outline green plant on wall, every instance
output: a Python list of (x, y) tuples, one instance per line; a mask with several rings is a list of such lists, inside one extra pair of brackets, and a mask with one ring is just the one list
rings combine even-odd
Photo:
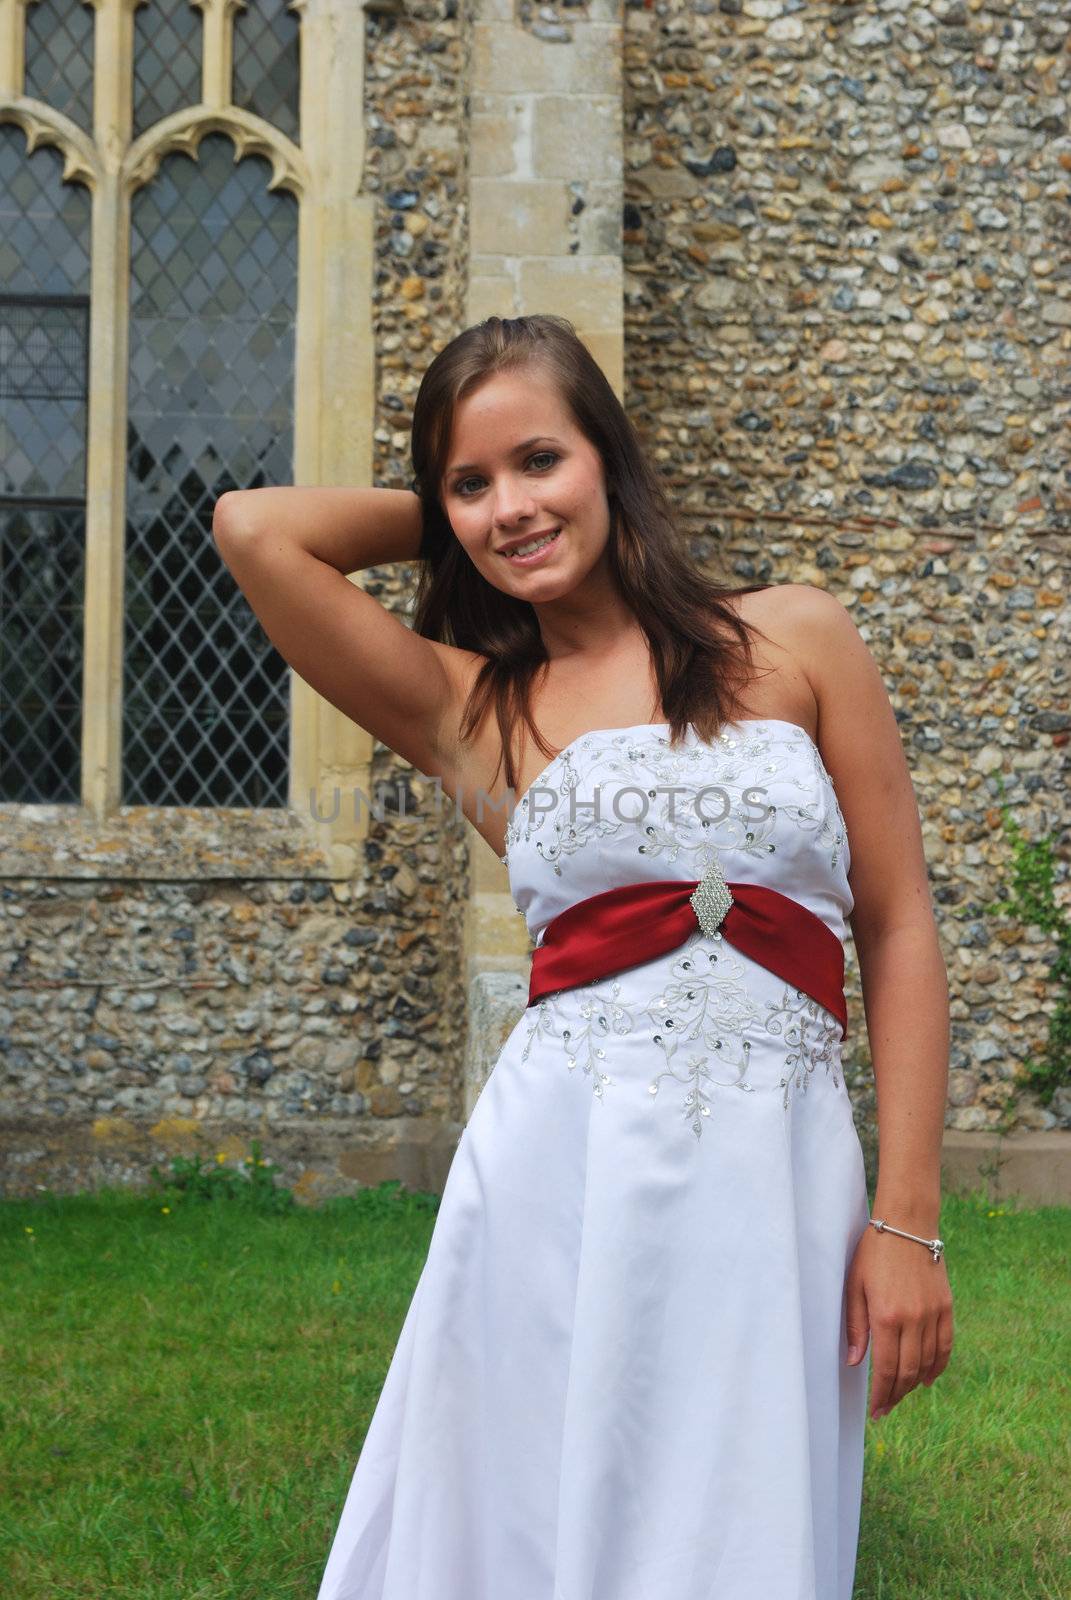
[(173, 1206), (185, 1201), (238, 1202), (260, 1211), (281, 1212), (292, 1210), (296, 1203), (292, 1191), (275, 1183), (278, 1170), (271, 1161), (262, 1158), (260, 1141), (253, 1139), (252, 1154), (235, 1166), (229, 1165), (225, 1152), (218, 1152), (213, 1162), (199, 1155), (192, 1157), (176, 1156), (171, 1159), (171, 1172), (166, 1174), (155, 1164), (150, 1169), (150, 1186)]
[[(1052, 834), (1033, 841), (1026, 838), (1005, 800), (1001, 807), (1002, 829), (1011, 846), (1012, 858), (1008, 871), (1010, 893), (982, 908), (987, 913), (1013, 917), (1025, 925), (1039, 928), (1052, 939), (1055, 950), (1046, 978), (1055, 993), (1055, 1007), (1050, 1019), (1048, 1035), (1038, 1058), (1028, 1058), (1018, 1066), (1013, 1082), (1018, 1088), (1030, 1090), (1042, 1105), (1049, 1106), (1058, 1088), (1071, 1086), (1071, 919), (1055, 897), (1056, 862)], [(1006, 791), (1002, 775), (995, 774), (1002, 799)]]

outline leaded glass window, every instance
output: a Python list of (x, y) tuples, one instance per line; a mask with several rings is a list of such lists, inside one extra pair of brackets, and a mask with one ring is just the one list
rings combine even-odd
[(27, 6), (25, 26), (25, 95), (40, 100), (65, 114), (86, 131), (92, 130), (93, 102), (92, 77), (94, 53), (94, 8), (77, 0), (36, 0)]
[(79, 802), (82, 711), (82, 651), (85, 525), (83, 507), (25, 503), (0, 506), (0, 800), (34, 804)]
[(213, 506), (225, 489), (293, 482), (293, 383), (297, 272), (297, 201), (287, 190), (267, 191), (271, 163), (257, 155), (235, 163), (231, 139), (215, 132), (202, 138), (196, 161), (178, 151), (165, 157), (154, 180), (133, 196), (132, 215), (123, 754), (124, 804), (262, 806), (286, 805), (289, 702), (289, 673), (219, 557), (210, 533)]
[(203, 13), (192, 8), (188, 0), (151, 0), (135, 12), (133, 125), (135, 137), (166, 115), (198, 104), (201, 99)]
[(235, 104), (260, 116), (297, 141), (299, 131), (300, 27), (298, 16), (288, 9), (289, 0), (260, 0), (235, 17), (233, 65), (233, 99)]
[(62, 182), (63, 155), (46, 145), (27, 157), (25, 133), (10, 123), (0, 126), (0, 800), (29, 803), (78, 802), (80, 785), (85, 516), (90, 196), (81, 185)]

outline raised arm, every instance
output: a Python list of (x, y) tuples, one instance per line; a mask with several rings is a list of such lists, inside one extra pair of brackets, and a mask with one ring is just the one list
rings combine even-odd
[(296, 672), (333, 705), (421, 771), (442, 773), (454, 757), (468, 653), (421, 637), (346, 575), (391, 561), (417, 561), (422, 527), (420, 498), (412, 491), (375, 488), (269, 488), (225, 492), (216, 503), (211, 530), (216, 546), (273, 645)]

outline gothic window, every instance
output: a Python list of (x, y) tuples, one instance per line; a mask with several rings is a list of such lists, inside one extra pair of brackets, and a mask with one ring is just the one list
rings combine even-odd
[[(127, 811), (173, 806), (189, 811), (186, 828), (208, 827), (216, 850), (223, 808), (269, 811), (256, 828), (290, 852), (295, 837), (325, 853), (313, 859), (331, 872), (347, 871), (363, 823), (309, 818), (308, 799), (323, 773), (358, 764), (352, 724), (289, 671), (215, 549), (211, 513), (226, 489), (312, 481), (355, 482), (370, 469), (370, 429), (330, 426), (341, 405), (371, 415), (371, 202), (359, 193), (364, 144), (338, 111), (363, 93), (364, 20), (353, 0), (0, 0), (0, 803), (26, 805), (20, 828), (48, 827), (28, 813), (56, 803), (77, 806), (84, 838), (113, 838)], [(328, 337), (329, 316), (347, 306), (356, 320), (343, 337)], [(303, 71), (317, 84), (306, 129), (300, 128)], [(248, 823), (233, 825), (234, 861), (248, 861)]]

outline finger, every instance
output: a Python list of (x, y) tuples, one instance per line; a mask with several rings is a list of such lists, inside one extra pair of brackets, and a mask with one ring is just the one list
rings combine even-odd
[(890, 1403), (890, 1407), (897, 1404), (917, 1385), (921, 1366), (921, 1333), (919, 1327), (906, 1323), (901, 1329), (898, 1350), (898, 1369)]
[(873, 1374), (871, 1389), (871, 1416), (874, 1420), (888, 1409), (899, 1366), (899, 1329), (898, 1324), (872, 1323), (873, 1348), (872, 1352)]
[(921, 1346), (921, 1362), (919, 1376), (919, 1383), (928, 1386), (932, 1383), (937, 1355), (937, 1334), (939, 1317), (936, 1315), (928, 1319), (922, 1331)]
[(933, 1375), (934, 1379), (944, 1371), (948, 1364), (954, 1340), (953, 1314), (951, 1306), (942, 1311), (938, 1319), (937, 1334), (937, 1352)]
[(848, 1365), (857, 1365), (862, 1362), (866, 1352), (870, 1333), (865, 1294), (860, 1283), (857, 1280), (848, 1284), (846, 1291), (846, 1331), (847, 1347), (846, 1360)]

